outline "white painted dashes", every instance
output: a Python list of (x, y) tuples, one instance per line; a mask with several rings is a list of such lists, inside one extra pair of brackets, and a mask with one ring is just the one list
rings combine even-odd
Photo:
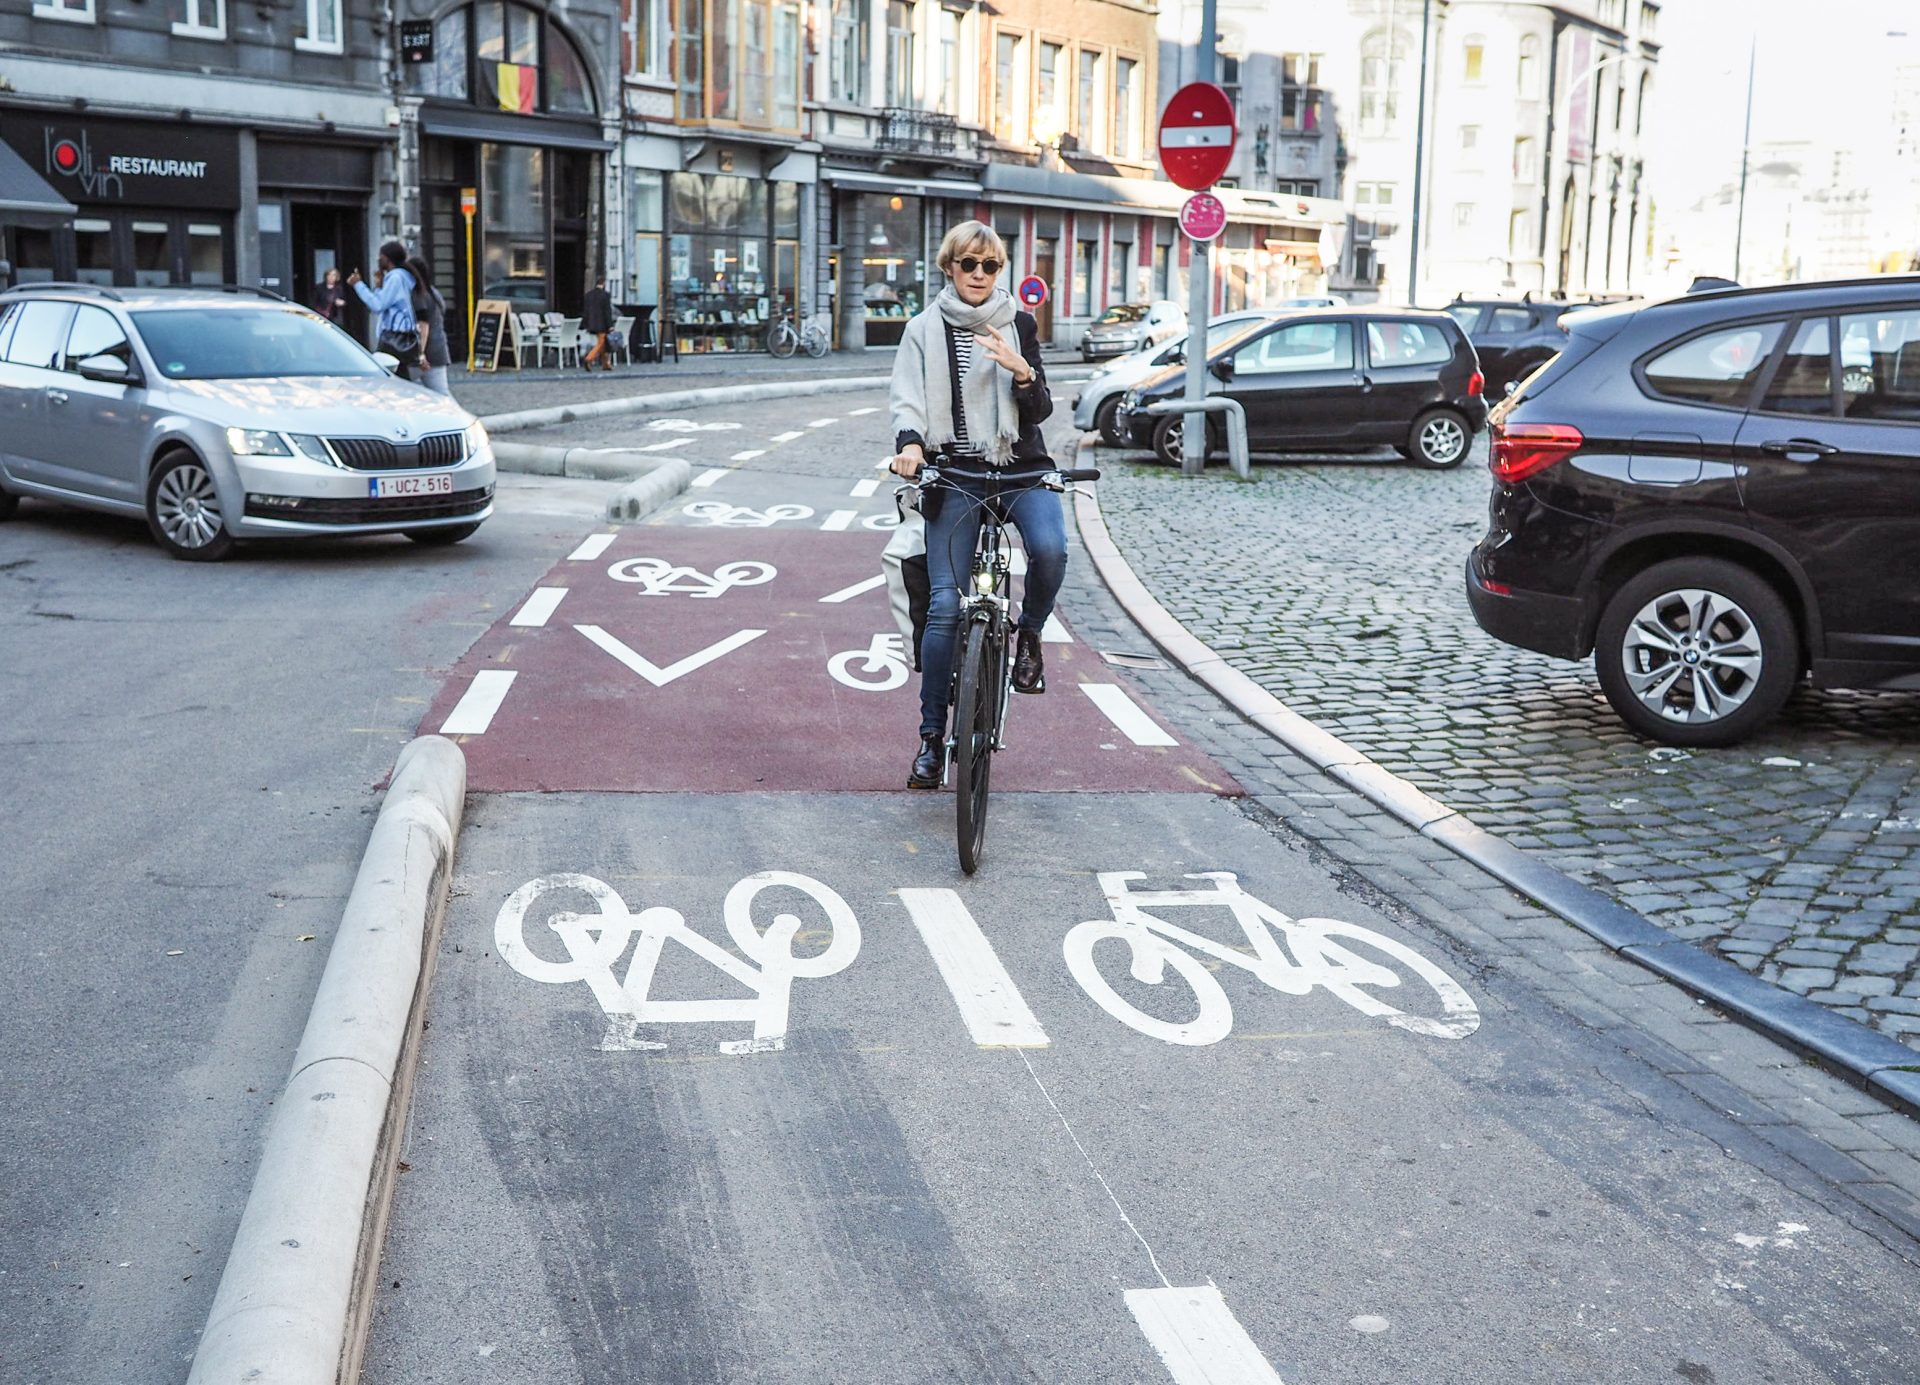
[(588, 536), (569, 556), (569, 561), (590, 561), (599, 557), (612, 545), (618, 535), (611, 533), (604, 533)]
[(699, 488), (710, 487), (730, 473), (730, 468), (716, 468), (707, 469), (690, 481), (689, 486)]
[(849, 417), (857, 417), (869, 415), (879, 411), (877, 406), (870, 406), (849, 411)]
[(858, 510), (836, 510), (831, 512), (821, 526), (823, 531), (843, 531), (849, 528), (858, 516)]
[(875, 494), (880, 484), (879, 478), (869, 477), (860, 480), (855, 483), (850, 492), (851, 498), (867, 498)]
[(570, 589), (563, 587), (541, 587), (536, 589), (523, 605), (510, 619), (509, 624), (515, 627), (539, 628), (545, 625)]
[(639, 452), (655, 452), (669, 450), (690, 445), (694, 440), (690, 438), (683, 437), (632, 447), (624, 450)]
[(1124, 1292), (1125, 1301), (1145, 1336), (1161, 1358), (1176, 1385), (1285, 1385), (1229, 1308), (1216, 1285), (1203, 1286), (1154, 1288)]
[(884, 585), (886, 579), (884, 574), (876, 574), (868, 578), (842, 589), (819, 598), (819, 604), (841, 604), (868, 591)]
[(517, 675), (516, 671), (498, 670), (483, 670), (475, 675), (469, 687), (440, 729), (441, 735), (483, 735), (489, 728)]
[(1111, 722), (1134, 744), (1142, 746), (1174, 746), (1179, 743), (1158, 726), (1119, 686), (1114, 684), (1082, 683), (1079, 688)]
[(765, 449), (749, 449), (734, 453), (730, 460), (737, 461), (745, 461), (753, 459), (765, 454)]
[(911, 917), (954, 1000), (974, 1044), (986, 1048), (1048, 1048), (1048, 1036), (1029, 1007), (986, 936), (957, 893), (949, 889), (902, 888), (898, 896)]
[(1043, 643), (1072, 643), (1072, 637), (1056, 614), (1050, 614), (1042, 630), (1041, 637)]
[(832, 425), (839, 420), (830, 417), (811, 421), (807, 426), (811, 429), (816, 429)]
[(771, 441), (778, 443), (789, 441), (802, 436), (802, 430), (795, 430), (779, 433), (771, 436)]

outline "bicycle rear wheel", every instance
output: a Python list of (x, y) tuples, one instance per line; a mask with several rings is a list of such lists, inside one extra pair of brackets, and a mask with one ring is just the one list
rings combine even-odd
[(798, 337), (790, 324), (783, 320), (775, 324), (769, 331), (767, 339), (767, 349), (772, 356), (781, 359), (793, 357), (798, 344)]
[(990, 774), (1001, 663), (1005, 656), (1003, 641), (996, 639), (991, 620), (977, 618), (965, 627), (958, 668), (958, 685), (953, 708), (954, 746), (953, 758), (959, 859), (964, 873), (974, 874), (983, 858)]
[(827, 331), (817, 328), (804, 335), (803, 343), (808, 355), (814, 359), (823, 358), (831, 348)]

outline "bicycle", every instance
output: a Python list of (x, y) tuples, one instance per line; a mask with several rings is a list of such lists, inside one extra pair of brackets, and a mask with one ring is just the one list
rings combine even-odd
[(824, 313), (807, 316), (799, 328), (795, 327), (791, 310), (783, 303), (778, 310), (778, 316), (767, 333), (766, 346), (769, 353), (778, 359), (789, 359), (799, 349), (804, 349), (811, 358), (818, 359), (826, 355), (831, 346), (830, 331)]
[[(1009, 479), (996, 473), (964, 471), (938, 465), (937, 461), (921, 466), (917, 488), (945, 489), (962, 502), (981, 505), (983, 516), (961, 601), (952, 677), (947, 763), (955, 783), (957, 844), (962, 871), (975, 874), (984, 854), (992, 752), (1005, 748), (1005, 719), (1011, 691), (1012, 665), (1008, 647), (1013, 627), (1009, 616), (1011, 559), (999, 499), (1039, 485), (1064, 494), (1073, 483), (1100, 479), (1097, 468), (1057, 469), (1019, 478), (1021, 486), (1007, 486)], [(989, 496), (983, 501), (953, 484), (957, 480), (989, 482)], [(902, 495), (915, 491), (915, 485), (898, 488)]]

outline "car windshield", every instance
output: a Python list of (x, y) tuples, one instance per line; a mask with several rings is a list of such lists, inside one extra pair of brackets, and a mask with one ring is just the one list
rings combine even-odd
[(246, 379), (297, 376), (353, 376), (382, 374), (382, 366), (340, 329), (299, 308), (259, 306), (152, 309), (131, 314), (161, 375), (174, 380)]
[(1108, 308), (1096, 321), (1096, 325), (1109, 325), (1137, 321), (1143, 319), (1147, 314), (1147, 309), (1140, 305), (1118, 305)]

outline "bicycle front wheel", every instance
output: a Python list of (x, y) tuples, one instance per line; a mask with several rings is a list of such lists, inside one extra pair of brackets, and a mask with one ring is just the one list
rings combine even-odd
[(827, 355), (830, 349), (830, 343), (827, 333), (823, 330), (816, 330), (807, 334), (804, 341), (805, 348), (809, 356), (814, 359), (819, 359)]
[(1004, 646), (995, 636), (992, 621), (977, 618), (965, 627), (958, 669), (958, 684), (953, 708), (955, 789), (958, 851), (963, 872), (974, 874), (983, 858), (991, 760), (995, 736), (994, 724)]
[(783, 321), (771, 327), (767, 339), (767, 349), (772, 356), (781, 359), (787, 359), (794, 355), (798, 343), (796, 334), (788, 323)]

